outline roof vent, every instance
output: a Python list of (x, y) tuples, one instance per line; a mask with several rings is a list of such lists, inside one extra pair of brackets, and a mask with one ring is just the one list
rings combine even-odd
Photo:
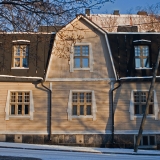
[(85, 9), (85, 14), (86, 16), (90, 16), (90, 9)]
[(118, 26), (117, 31), (118, 32), (138, 32), (138, 27), (136, 26)]
[(138, 10), (137, 15), (144, 15), (148, 16), (147, 12), (145, 11), (139, 11)]
[(119, 10), (114, 10), (113, 15), (120, 15)]

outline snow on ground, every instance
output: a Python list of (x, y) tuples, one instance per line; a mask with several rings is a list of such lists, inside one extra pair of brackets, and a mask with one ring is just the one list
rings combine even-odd
[[(0, 142), (0, 155), (3, 156), (7, 156), (26, 157), (39, 158), (43, 160), (74, 160), (94, 160), (105, 159), (120, 160), (118, 159), (126, 160), (130, 159), (130, 160), (134, 159), (143, 160), (152, 160), (152, 159), (156, 160), (160, 160), (160, 151), (156, 150), (138, 150), (138, 153), (133, 152), (133, 149), (127, 149), (107, 148), (102, 148), (82, 147), (65, 146), (51, 145), (44, 145), (30, 144), (14, 143)], [(106, 154), (101, 154), (104, 153)]]

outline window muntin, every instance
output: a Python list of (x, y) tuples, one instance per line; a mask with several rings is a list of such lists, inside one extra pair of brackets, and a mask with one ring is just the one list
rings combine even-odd
[[(142, 137), (139, 145), (142, 146), (147, 146), (156, 145), (156, 137), (153, 135), (143, 135)], [(137, 135), (135, 139), (136, 140), (135, 143), (137, 140)]]
[(30, 106), (30, 92), (11, 92), (10, 95), (10, 115), (14, 116), (18, 116), (20, 115), (22, 116), (29, 115), (30, 111), (29, 112)]
[[(145, 111), (147, 98), (148, 96), (148, 91), (134, 91), (134, 98), (133, 96), (134, 100), (134, 113), (135, 115), (139, 114), (143, 114)], [(154, 98), (153, 100), (154, 95), (152, 95), (151, 100), (149, 103), (149, 108), (147, 112), (147, 114), (152, 114), (150, 115), (154, 114)], [(153, 92), (152, 94), (154, 94)]]
[(75, 116), (81, 116), (92, 115), (92, 93), (90, 92), (73, 92), (72, 95), (72, 115)]
[(74, 68), (89, 68), (89, 45), (76, 45), (78, 46), (74, 46)]
[(12, 67), (21, 68), (28, 68), (28, 45), (14, 45), (13, 48), (13, 62)]
[(149, 46), (143, 45), (137, 45), (139, 46), (134, 46), (135, 58), (135, 68), (149, 68), (150, 66), (149, 51)]

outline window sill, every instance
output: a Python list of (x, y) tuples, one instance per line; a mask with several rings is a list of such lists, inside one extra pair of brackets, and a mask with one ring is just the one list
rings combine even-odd
[(145, 149), (157, 149), (157, 145), (139, 145), (138, 148)]
[(72, 68), (75, 70), (90, 70), (90, 68)]
[(144, 70), (148, 69), (151, 70), (152, 68), (143, 67), (143, 69), (141, 66), (140, 68), (136, 68), (134, 69), (140, 70)]
[(81, 115), (79, 116), (72, 116), (73, 120), (75, 117), (75, 119), (80, 118), (94, 118), (92, 117), (94, 116), (90, 115), (85, 116)]
[(13, 67), (10, 69), (28, 69), (30, 68), (20, 67)]
[(11, 116), (10, 114), (9, 118), (21, 118), (30, 119), (30, 115), (26, 116), (19, 115), (18, 117), (18, 115), (14, 116)]
[[(142, 118), (144, 116), (142, 115), (134, 115), (135, 118)], [(147, 118), (155, 118), (155, 115), (147, 115)]]

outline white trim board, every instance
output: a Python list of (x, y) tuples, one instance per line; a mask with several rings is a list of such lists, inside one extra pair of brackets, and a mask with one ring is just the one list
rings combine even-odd
[(59, 81), (57, 82), (62, 81), (110, 81), (108, 82), (113, 81), (117, 80), (114, 78), (113, 78), (47, 78), (46, 81)]
[[(139, 130), (115, 130), (115, 132), (113, 133), (118, 134), (137, 134), (138, 135)], [(143, 134), (160, 134), (160, 129), (159, 131), (155, 130), (143, 130)]]
[(42, 135), (46, 135), (49, 133), (46, 131), (9, 131), (5, 130), (7, 131), (0, 131), (0, 134), (7, 134), (5, 135), (10, 134), (16, 134), (29, 135), (38, 135), (38, 134)]

